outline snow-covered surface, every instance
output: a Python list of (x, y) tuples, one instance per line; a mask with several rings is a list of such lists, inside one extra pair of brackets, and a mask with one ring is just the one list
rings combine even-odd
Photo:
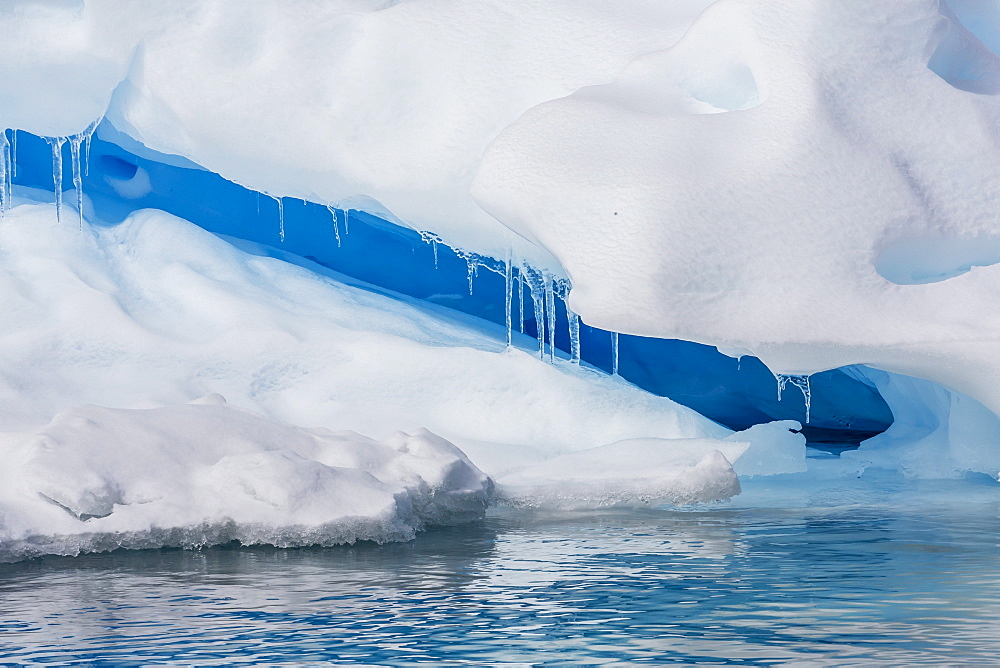
[(195, 547), (237, 540), (245, 544), (266, 543), (275, 545), (334, 544), (364, 539), (380, 541), (407, 540), (426, 525), (465, 521), (482, 516), (491, 499), (493, 483), (453, 445), (423, 429), (412, 434), (396, 433), (380, 443), (355, 433), (293, 427), (227, 405), (219, 395), (211, 395), (191, 404), (148, 409), (112, 409), (82, 405), (59, 413), (52, 422), (26, 437), (4, 437), (0, 491), (0, 562), (44, 554), (76, 554), (82, 551), (169, 546)]
[[(761, 357), (776, 373), (799, 374), (857, 363), (919, 379), (860, 372), (890, 401), (898, 425), (844, 460), (844, 465), (898, 468), (917, 477), (996, 470), (1000, 403), (1000, 36), (998, 0), (708, 0), (611, 2), (558, 0), (251, 2), (177, 0), (136, 4), (124, 13), (116, 0), (88, 0), (74, 3), (30, 2), (0, 6), (0, 125), (55, 137), (79, 133), (104, 115), (129, 148), (177, 164), (203, 167), (261, 192), (371, 210), (473, 252), (527, 260), (573, 280), (569, 304), (587, 323), (615, 331), (696, 341)], [(142, 210), (115, 228), (54, 226), (52, 206), (31, 204), (7, 211), (0, 232), (0, 429), (12, 444), (75, 405), (191, 411), (186, 402), (213, 392), (286, 427), (349, 429), (377, 440), (425, 428), (463, 449), (514, 498), (610, 496), (623, 499), (711, 500), (736, 493), (735, 473), (762, 474), (802, 467), (802, 439), (780, 425), (736, 455), (729, 431), (677, 405), (582, 367), (543, 364), (522, 349), (505, 350), (494, 328), (281, 262), (261, 248), (245, 252), (168, 214)], [(587, 471), (612, 461), (626, 468), (599, 482)], [(686, 443), (658, 460), (651, 439)], [(400, 478), (380, 481), (400, 494)]]
[[(637, 334), (687, 340), (753, 351), (774, 371), (796, 375), (858, 362), (929, 379), (974, 397), (997, 413), (1000, 407), (1000, 195), (1000, 57), (969, 33), (944, 4), (921, 0), (884, 2), (720, 0), (704, 13), (675, 47), (635, 58), (615, 80), (533, 108), (505, 130), (485, 155), (473, 191), (479, 202), (503, 222), (557, 256), (575, 285), (569, 303), (590, 324)], [(979, 24), (995, 38), (1000, 25)]]
[(504, 257), (507, 251), (573, 278), (571, 303), (587, 322), (612, 330), (689, 340), (754, 352), (776, 372), (805, 373), (859, 362), (931, 380), (1000, 410), (997, 294), (1000, 283), (1000, 159), (1000, 62), (997, 0), (895, 0), (884, 2), (825, 0), (709, 0), (608, 2), (555, 0), (250, 2), (176, 0), (132, 5), (126, 13), (115, 0), (19, 3), (0, 9), (1, 125), (50, 136), (74, 134), (105, 114), (128, 144), (175, 156), (258, 190), (376, 211), (470, 251)]
[[(0, 226), (0, 398), (0, 430), (34, 428), (69, 406), (87, 403), (117, 408), (183, 403), (216, 391), (231, 403), (295, 425), (346, 428), (380, 439), (395, 431), (424, 427), (456, 443), (464, 439), (541, 448), (548, 452), (576, 450), (636, 437), (689, 438), (727, 436), (731, 431), (667, 399), (652, 395), (601, 372), (566, 363), (548, 364), (522, 349), (505, 349), (503, 328), (423, 302), (396, 297), (346, 283), (346, 276), (320, 274), (275, 258), (249, 254), (185, 221), (159, 211), (144, 209), (116, 227), (57, 225), (50, 204), (29, 204), (14, 208)], [(534, 349), (533, 338), (520, 341)]]
[[(474, 203), (467, 190), (481, 153), (500, 130), (534, 105), (572, 92), (581, 86), (609, 81), (632, 57), (673, 44), (710, 0), (632, 0), (625, 11), (619, 3), (596, 0), (333, 0), (326, 2), (175, 0), (133, 4), (124, 12), (119, 0), (89, 0), (77, 3), (25, 3), (0, 10), (0, 75), (6, 93), (0, 101), (0, 127), (18, 128), (41, 135), (64, 136), (79, 132), (103, 115), (132, 138), (161, 153), (178, 155), (259, 191), (387, 212), (414, 228), (432, 230), (452, 245), (502, 256), (515, 237)], [(537, 262), (554, 264), (536, 248), (520, 242), (517, 249)]]
[[(739, 466), (747, 450), (747, 473), (787, 473), (789, 449), (804, 457), (805, 447), (796, 422), (775, 422), (736, 434), (688, 409), (595, 370), (566, 362), (548, 363), (518, 348), (506, 349), (501, 328), (429, 304), (402, 299), (266, 255), (281, 252), (244, 244), (254, 255), (170, 214), (144, 209), (115, 227), (55, 223), (54, 206), (20, 200), (0, 225), (0, 456), (4, 463), (0, 497), (0, 542), (7, 557), (131, 546), (208, 544), (236, 540), (284, 545), (406, 538), (426, 524), (471, 517), (484, 508), (493, 482), (480, 473), (531, 478), (535, 501), (544, 496), (537, 466), (563, 455), (580, 470), (615, 450), (663, 451), (652, 476), (649, 457), (622, 455), (611, 485), (577, 486), (574, 502), (590, 505), (663, 501), (682, 503), (723, 500), (740, 491), (733, 469), (720, 450)], [(21, 188), (20, 198), (46, 194)]]
[(737, 474), (745, 476), (798, 473), (806, 470), (806, 451), (804, 438), (795, 431), (801, 425), (791, 421), (777, 421), (732, 434), (722, 439), (668, 439), (656, 438), (631, 439), (554, 457), (519, 468), (497, 478), (499, 495), (506, 502), (521, 506), (539, 506), (567, 508), (647, 505), (656, 503), (683, 504), (725, 499), (741, 493)]

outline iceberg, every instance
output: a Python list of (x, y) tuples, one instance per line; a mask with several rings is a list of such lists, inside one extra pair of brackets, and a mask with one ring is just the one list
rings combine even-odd
[[(124, 532), (133, 546), (168, 531), (178, 546), (242, 539), (292, 544), (406, 537), (429, 524), (476, 516), (492, 498), (519, 505), (589, 506), (714, 502), (740, 493), (739, 477), (802, 472), (807, 434), (867, 441), (842, 458), (843, 470), (892, 469), (916, 478), (1000, 471), (1000, 316), (994, 306), (1000, 290), (1000, 58), (995, 1), (907, 0), (891, 3), (773, 0), (637, 0), (626, 10), (603, 1), (334, 0), (323, 4), (175, 0), (122, 10), (110, 0), (63, 3), (31, 2), (0, 9), (0, 81), (0, 310), (0, 436), (21, 492), (7, 498), (2, 529), (21, 553), (98, 549)], [(180, 468), (168, 475), (157, 424), (175, 414)], [(95, 448), (102, 439), (138, 470), (114, 467)], [(221, 434), (215, 448), (200, 452), (198, 425)], [(419, 441), (429, 454), (421, 465), (404, 451)], [(355, 453), (349, 465), (326, 455), (338, 448)], [(235, 494), (209, 503), (214, 484)], [(227, 404), (190, 403), (217, 393)], [(86, 474), (74, 483), (61, 460)], [(445, 307), (460, 302), (482, 320)], [(342, 249), (344, 274), (330, 258)]]

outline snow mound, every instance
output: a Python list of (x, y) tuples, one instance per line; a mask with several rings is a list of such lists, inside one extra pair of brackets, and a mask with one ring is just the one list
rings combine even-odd
[(798, 432), (799, 422), (779, 421), (753, 427), (721, 439), (668, 439), (656, 438), (630, 439), (533, 462), (498, 476), (498, 497), (501, 502), (516, 506), (572, 508), (663, 504), (682, 505), (726, 500), (741, 492), (737, 476), (772, 475), (806, 471), (806, 439)]
[[(679, 441), (664, 449), (662, 443), (622, 443), (555, 458), (505, 478), (498, 490), (499, 498), (504, 504), (521, 507), (537, 507), (575, 509), (667, 504), (680, 505), (726, 500), (740, 493), (739, 481), (728, 459), (708, 441)], [(627, 471), (615, 470), (605, 471), (602, 466), (628, 460)], [(692, 451), (702, 451), (708, 451), (694, 465), (685, 463)], [(653, 458), (641, 472), (635, 470), (642, 459), (628, 459), (652, 454)]]
[(457, 447), (426, 430), (393, 434), (381, 443), (353, 432), (295, 428), (228, 405), (218, 395), (190, 404), (149, 409), (113, 409), (85, 405), (61, 412), (44, 428), (19, 439), (7, 434), (2, 455), (4, 462), (0, 498), (0, 560), (15, 560), (43, 554), (67, 554), (108, 549), (170, 546), (193, 547), (234, 541), (284, 546), (406, 540), (428, 525), (463, 522), (482, 517), (492, 497), (493, 481), (473, 465)]

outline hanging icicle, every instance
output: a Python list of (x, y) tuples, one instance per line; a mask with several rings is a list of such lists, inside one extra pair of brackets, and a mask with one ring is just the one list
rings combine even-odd
[[(83, 172), (84, 176), (89, 176), (89, 167), (91, 148), (93, 131), (85, 133), (84, 144), (84, 153)], [(93, 127), (96, 129), (96, 122)]]
[(350, 210), (347, 208), (343, 209), (344, 213), (344, 217), (345, 235), (349, 235), (349, 214)]
[(580, 321), (579, 316), (569, 309), (568, 304), (566, 306), (571, 348), (571, 363), (577, 364), (581, 364), (580, 331)]
[(63, 170), (62, 161), (62, 148), (66, 141), (65, 137), (49, 137), (45, 139), (50, 145), (52, 150), (53, 172), (53, 179), (55, 199), (57, 222), (61, 224), (62, 194), (62, 174)]
[(612, 373), (615, 377), (619, 375), (619, 336), (618, 332), (611, 332), (612, 363)]
[(787, 384), (788, 380), (788, 376), (781, 374), (774, 374), (777, 382), (777, 399), (779, 403), (782, 399), (782, 394)]
[(0, 135), (0, 218), (4, 217), (7, 209), (11, 206), (11, 187), (12, 171), (11, 150), (7, 138), (5, 129)]
[(9, 165), (10, 171), (10, 177), (13, 178), (17, 176), (17, 141), (18, 133), (17, 129), (11, 129), (10, 154), (10, 161)]
[(285, 236), (284, 213), (283, 202), (283, 198), (281, 197), (274, 198), (277, 203), (279, 220), (279, 233), (280, 241), (284, 244)]
[(555, 293), (553, 282), (553, 277), (549, 274), (544, 275), (545, 304), (548, 334), (549, 350), (549, 356), (550, 362), (554, 362), (556, 349), (555, 345), (556, 323)]
[(83, 146), (82, 172), (83, 176), (89, 176), (89, 170), (90, 150), (93, 136), (98, 126), (103, 121), (103, 117), (89, 124), (83, 132), (76, 136), (79, 138)]
[(478, 264), (474, 256), (466, 255), (464, 258), (467, 264), (467, 277), (468, 281), (469, 295), (473, 296), (473, 283), (474, 277), (478, 275)]
[(571, 289), (571, 285), (567, 279), (561, 279), (554, 282), (554, 292), (556, 297), (562, 301), (567, 317), (567, 324), (570, 341), (570, 359), (571, 363), (579, 364), (581, 359), (580, 354), (580, 325), (579, 316), (570, 309), (568, 303), (568, 299)]
[(436, 234), (426, 231), (421, 231), (419, 234), (423, 242), (428, 244), (431, 246), (435, 271), (439, 268), (438, 244), (441, 240)]
[(327, 205), (326, 209), (327, 208), (331, 215), (336, 242), (339, 249), (341, 246), (341, 238), (339, 230), (338, 217), (336, 208), (331, 205)]
[(532, 301), (534, 314), (536, 325), (536, 334), (538, 342), (538, 354), (540, 359), (544, 359), (545, 323), (544, 292), (544, 283), (540, 273), (533, 269), (525, 267), (525, 278), (528, 284)]
[(506, 254), (505, 271), (505, 317), (507, 340), (507, 348), (512, 347), (513, 331), (512, 309), (513, 293), (513, 264), (512, 251), (509, 247)]
[(76, 195), (79, 223), (79, 227), (82, 232), (84, 223), (83, 202), (82, 168), (81, 163), (81, 148), (83, 140), (83, 135), (74, 135), (69, 138), (71, 157), (72, 178)]
[(805, 406), (805, 423), (809, 424), (811, 416), (811, 388), (809, 375), (797, 375), (775, 374), (778, 386), (778, 401), (781, 401), (782, 396), (782, 392), (789, 383), (795, 386), (802, 392)]
[(523, 264), (519, 267), (517, 276), (518, 280), (518, 307), (519, 325), (520, 333), (524, 334), (524, 326), (525, 322), (524, 313), (524, 289), (525, 285), (524, 272), (524, 267)]

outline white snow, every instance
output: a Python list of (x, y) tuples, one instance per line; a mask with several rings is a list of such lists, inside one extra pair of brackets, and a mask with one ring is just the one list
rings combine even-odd
[[(927, 477), (997, 469), (1000, 425), (1000, 32), (996, 0), (709, 0), (607, 2), (598, 0), (338, 0), (327, 2), (176, 0), (123, 6), (114, 0), (10, 3), (0, 7), (0, 125), (59, 139), (83, 132), (104, 115), (127, 147), (185, 166), (199, 166), (264, 193), (368, 209), (470, 252), (527, 261), (573, 280), (569, 306), (589, 324), (620, 332), (696, 341), (761, 357), (775, 373), (791, 376), (857, 363), (916, 378), (859, 371), (886, 395), (898, 423), (847, 459)], [(74, 448), (70, 415), (124, 409), (200, 412), (189, 401), (217, 391), (239, 408), (214, 408), (291, 431), (323, 426), (366, 434), (348, 439), (362, 451), (400, 431), (433, 440), (422, 427), (468, 451), (511, 499), (581, 503), (711, 500), (736, 493), (738, 475), (801, 470), (803, 440), (782, 425), (761, 427), (738, 456), (729, 431), (671, 402), (585, 368), (535, 360), (522, 338), (506, 349), (502, 330), (281, 261), (283, 254), (243, 245), (249, 253), (167, 214), (141, 210), (116, 228), (54, 224), (53, 206), (22, 203), (49, 195), (18, 190), (21, 204), (0, 223), (0, 423), (5, 445), (29, 459), (50, 419), (66, 451)], [(232, 484), (252, 474), (224, 457), (256, 457), (276, 528), (339, 521), (322, 502), (337, 475), (357, 482), (367, 465), (330, 475), (313, 455), (252, 440), (210, 462), (183, 461), (185, 483), (161, 479), (158, 499), (174, 499), (211, 470)], [(342, 538), (372, 536), (376, 520), (412, 532), (424, 516), (384, 510), (388, 492), (373, 484), (348, 508), (369, 523)], [(74, 487), (68, 473), (42, 467), (66, 510), (46, 501), (45, 516), (79, 524), (90, 486)], [(271, 469), (319, 479), (315, 497), (302, 496), (263, 474)], [(131, 493), (145, 484), (128, 472), (100, 468), (97, 456), (90, 473)], [(156, 412), (107, 413), (117, 435)], [(114, 526), (146, 511), (131, 503), (94, 522)], [(413, 494), (397, 470), (377, 480), (393, 495)], [(134, 198), (149, 187), (142, 174), (118, 194)], [(55, 528), (25, 520), (22, 534), (54, 535)], [(587, 472), (611, 462), (624, 468), (599, 481)], [(190, 528), (195, 516), (179, 514), (165, 524)], [(241, 532), (261, 517), (234, 520)]]
[(1000, 64), (996, 1), (693, 0), (620, 4), (593, 0), (243, 2), (178, 0), (137, 4), (124, 13), (114, 0), (90, 0), (80, 4), (26, 3), (0, 10), (1, 124), (55, 137), (77, 133), (105, 114), (125, 142), (205, 167), (262, 192), (371, 209), (467, 250), (503, 258), (507, 252), (573, 278), (572, 306), (587, 322), (616, 331), (679, 338), (752, 351), (777, 372), (797, 375), (859, 362), (931, 380), (1000, 410), (997, 295), (1000, 194)]
[(586, 87), (569, 96), (536, 106), (503, 131), (484, 156), (473, 192), (479, 202), (505, 224), (558, 257), (574, 285), (569, 304), (589, 324), (634, 334), (681, 339), (754, 352), (776, 373), (805, 374), (858, 362), (934, 381), (1000, 412), (1000, 141), (1000, 86), (1000, 60), (937, 1), (856, 2), (785, 0), (720, 0), (703, 13), (676, 46), (637, 57), (609, 84)]
[[(720, 449), (739, 467), (749, 443), (771, 462), (747, 472), (776, 473), (789, 470), (782, 452), (806, 450), (796, 422), (775, 423), (736, 434), (688, 409), (601, 372), (564, 361), (546, 363), (530, 352), (535, 340), (517, 335), (525, 350), (505, 347), (505, 329), (434, 306), (383, 293), (331, 273), (324, 275), (264, 253), (284, 254), (243, 243), (254, 255), (165, 212), (144, 209), (113, 228), (55, 222), (53, 205), (26, 202), (11, 209), (0, 227), (0, 448), (6, 482), (0, 485), (0, 542), (7, 557), (131, 546), (210, 544), (234, 540), (284, 545), (406, 538), (425, 525), (482, 513), (492, 483), (473, 464), (495, 477), (510, 476), (558, 456), (584, 463), (635, 438), (663, 454), (654, 480), (644, 458), (625, 458), (616, 465), (615, 484), (629, 488), (633, 502), (654, 499), (678, 503), (723, 500), (740, 491), (729, 460), (704, 454)], [(579, 503), (606, 505), (621, 491), (598, 486), (573, 492)], [(213, 401), (188, 402), (216, 392), (232, 403)], [(43, 193), (17, 188), (18, 202)], [(693, 438), (700, 449), (697, 457), (687, 455)]]
[(668, 439), (654, 438), (631, 439), (550, 458), (498, 476), (498, 493), (506, 502), (521, 506), (572, 507), (640, 506), (661, 503), (680, 505), (714, 499), (725, 499), (741, 493), (737, 474), (747, 476), (806, 472), (806, 453), (804, 437), (790, 430), (799, 428), (798, 422), (777, 421), (732, 434), (724, 439)]
[(278, 545), (333, 544), (363, 539), (380, 541), (406, 540), (425, 525), (464, 521), (481, 517), (491, 499), (493, 482), (450, 443), (422, 429), (413, 434), (395, 433), (381, 443), (352, 432), (304, 429), (268, 420), (254, 413), (232, 407), (216, 394), (190, 404), (150, 409), (111, 409), (85, 405), (61, 412), (48, 425), (20, 440), (7, 435), (0, 491), (0, 562), (43, 554), (68, 554), (120, 547), (198, 546), (233, 541)]
[(379, 211), (419, 230), (431, 230), (451, 245), (502, 257), (513, 242), (519, 256), (556, 266), (539, 248), (523, 243), (474, 203), (467, 191), (483, 149), (508, 124), (535, 104), (568, 94), (585, 85), (609, 81), (632, 57), (673, 44), (710, 0), (631, 0), (627, 9), (607, 0), (330, 0), (324, 3), (265, 0), (167, 0), (131, 4), (125, 12), (118, 0), (88, 0), (79, 4), (33, 3), (0, 10), (0, 77), (5, 93), (0, 99), (0, 125), (50, 136), (75, 134), (104, 114), (119, 130), (157, 152), (181, 156), (248, 187), (268, 193)]

